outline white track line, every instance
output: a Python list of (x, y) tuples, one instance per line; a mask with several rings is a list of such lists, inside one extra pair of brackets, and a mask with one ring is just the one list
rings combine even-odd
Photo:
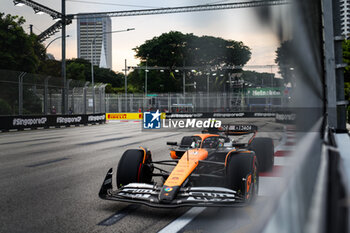
[(157, 233), (175, 233), (179, 231), (195, 218), (198, 215), (206, 209), (206, 207), (193, 207), (180, 217), (175, 220), (160, 231)]

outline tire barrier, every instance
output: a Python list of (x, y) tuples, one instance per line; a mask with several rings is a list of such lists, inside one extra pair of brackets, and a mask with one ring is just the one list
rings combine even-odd
[(81, 125), (96, 124), (101, 124), (106, 122), (105, 114), (78, 114), (76, 115), (43, 115), (21, 116), (0, 116), (0, 131), (8, 131), (14, 129), (20, 130), (29, 129), (56, 127), (76, 125), (77, 126)]

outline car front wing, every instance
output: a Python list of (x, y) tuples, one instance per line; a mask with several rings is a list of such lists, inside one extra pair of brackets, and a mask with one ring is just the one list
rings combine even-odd
[(117, 190), (113, 190), (112, 181), (113, 170), (112, 168), (108, 171), (99, 193), (99, 197), (103, 199), (110, 200), (132, 203), (141, 204), (153, 207), (164, 208), (172, 208), (189, 206), (216, 207), (236, 207), (247, 205), (243, 196), (237, 195), (236, 191), (227, 188), (217, 187), (181, 187), (173, 200), (168, 202), (162, 202), (159, 200), (159, 196), (162, 190), (162, 187), (156, 185), (141, 183), (131, 183), (122, 187)]

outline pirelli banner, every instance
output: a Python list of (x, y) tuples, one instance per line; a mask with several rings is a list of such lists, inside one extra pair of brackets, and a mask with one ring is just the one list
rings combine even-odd
[(143, 118), (143, 113), (106, 113), (106, 120), (142, 120)]
[(0, 131), (7, 131), (13, 129), (17, 129), (19, 130), (29, 128), (33, 129), (37, 128), (62, 127), (60, 126), (80, 125), (97, 124), (105, 123), (105, 114), (89, 114), (87, 115), (84, 114), (80, 115), (44, 115), (22, 116), (0, 116)]
[[(143, 113), (106, 113), (106, 120), (110, 121), (111, 120), (142, 120), (143, 118)], [(161, 119), (165, 119), (166, 118), (166, 114), (165, 113), (161, 113)]]

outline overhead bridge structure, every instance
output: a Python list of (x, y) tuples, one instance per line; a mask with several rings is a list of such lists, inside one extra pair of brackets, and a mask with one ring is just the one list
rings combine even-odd
[(233, 3), (217, 4), (212, 4), (198, 5), (179, 7), (169, 7), (149, 9), (136, 10), (120, 11), (107, 12), (95, 13), (85, 13), (70, 15), (70, 16), (82, 18), (109, 17), (115, 17), (138, 16), (148, 15), (163, 14), (184, 13), (193, 12), (208, 11), (219, 10), (223, 10), (241, 8), (247, 8), (254, 7), (271, 6), (288, 4), (291, 1), (285, 0), (261, 0), (259, 1), (237, 2)]
[(42, 42), (57, 32), (64, 25), (63, 23), (64, 21), (66, 26), (72, 23), (72, 19), (81, 18), (111, 17), (116, 17), (139, 16), (161, 14), (183, 13), (204, 11), (223, 10), (241, 8), (272, 6), (287, 4), (291, 1), (285, 0), (259, 0), (255, 1), (241, 2), (218, 4), (212, 4), (198, 5), (178, 7), (169, 7), (148, 9), (134, 10), (123, 11), (101, 12), (97, 12), (74, 14), (64, 15), (52, 9), (35, 2), (31, 0), (14, 0), (14, 5), (23, 4), (32, 7), (35, 12), (44, 12), (50, 15), (54, 19), (62, 19), (57, 22), (44, 31), (38, 36), (38, 40)]

